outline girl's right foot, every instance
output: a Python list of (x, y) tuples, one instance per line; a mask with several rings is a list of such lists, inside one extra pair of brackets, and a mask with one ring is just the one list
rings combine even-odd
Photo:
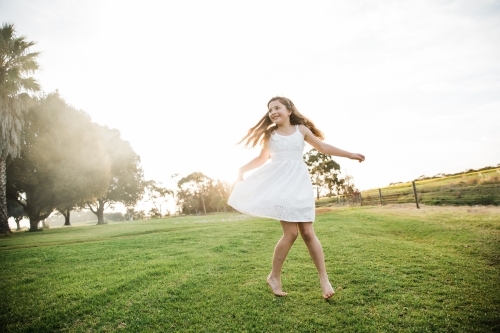
[(333, 288), (329, 280), (324, 280), (326, 281), (320, 281), (323, 292), (323, 296), (325, 300), (331, 298), (335, 293)]
[(280, 279), (276, 279), (271, 277), (271, 274), (269, 274), (269, 276), (267, 278), (267, 282), (270, 287), (271, 288), (274, 295), (277, 296), (286, 296), (289, 294), (287, 293), (282, 291), (281, 283)]

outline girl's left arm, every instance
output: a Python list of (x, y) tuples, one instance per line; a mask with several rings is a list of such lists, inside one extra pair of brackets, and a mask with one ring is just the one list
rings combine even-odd
[(304, 136), (304, 140), (320, 152), (324, 154), (341, 157), (345, 157), (350, 159), (357, 160), (361, 162), (365, 160), (365, 156), (361, 154), (357, 153), (352, 153), (338, 148), (324, 142), (320, 140), (311, 132), (309, 128), (304, 125), (300, 125), (299, 128), (301, 132)]

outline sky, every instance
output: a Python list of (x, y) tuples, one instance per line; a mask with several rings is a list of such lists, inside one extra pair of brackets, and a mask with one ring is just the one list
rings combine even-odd
[(238, 168), (259, 154), (259, 149), (246, 149), (236, 144), (266, 112), (268, 99), (278, 95), (289, 97), (302, 114), (310, 118), (325, 135), (325, 142), (346, 150), (364, 154), (367, 160), (363, 163), (336, 157), (343, 175), (353, 175), (355, 185), (362, 190), (388, 186), (391, 182), (410, 181), (422, 175), (431, 176), (440, 173), (451, 173), (500, 164), (500, 0), (448, 1), (433, 0), (363, 1), (273, 1), (213, 1), (17, 0), (0, 0), (0, 23), (14, 23), (18, 34), (38, 43), (31, 50), (40, 52), (39, 61), (41, 68), (35, 75), (46, 94), (57, 89), (69, 104), (88, 113), (96, 123), (118, 129), (140, 157), (145, 177), (172, 187), (172, 174), (184, 176), (199, 170), (214, 179), (235, 180)]

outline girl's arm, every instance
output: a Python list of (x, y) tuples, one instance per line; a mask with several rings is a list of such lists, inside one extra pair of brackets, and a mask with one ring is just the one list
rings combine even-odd
[(365, 156), (361, 154), (357, 153), (352, 153), (335, 147), (324, 142), (320, 140), (311, 132), (309, 128), (304, 125), (299, 125), (299, 129), (304, 136), (305, 141), (322, 153), (334, 156), (345, 157), (351, 159), (357, 160), (361, 162), (365, 160)]
[(270, 154), (267, 145), (262, 148), (262, 149), (259, 155), (255, 158), (251, 160), (251, 161), (240, 168), (238, 174), (238, 180), (243, 180), (243, 174), (248, 171), (252, 170), (259, 167), (265, 163), (269, 158)]

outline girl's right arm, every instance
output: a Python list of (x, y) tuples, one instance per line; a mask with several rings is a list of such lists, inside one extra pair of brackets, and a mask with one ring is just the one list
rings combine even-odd
[(252, 170), (261, 166), (268, 160), (270, 155), (267, 145), (262, 148), (262, 149), (259, 155), (255, 158), (251, 160), (251, 161), (240, 168), (238, 174), (238, 181), (243, 180), (243, 174), (248, 171)]

